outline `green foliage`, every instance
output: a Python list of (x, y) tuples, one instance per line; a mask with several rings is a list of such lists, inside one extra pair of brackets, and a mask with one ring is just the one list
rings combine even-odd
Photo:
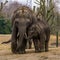
[(5, 20), (5, 19), (0, 17), (0, 34), (10, 34), (11, 32), (11, 21), (9, 20)]

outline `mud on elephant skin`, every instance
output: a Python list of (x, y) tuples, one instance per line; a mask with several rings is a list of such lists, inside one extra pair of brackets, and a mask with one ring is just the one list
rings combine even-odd
[[(22, 6), (18, 8), (14, 13), (12, 19), (12, 27), (13, 27), (12, 31), (12, 35), (11, 39), (12, 37), (11, 48), (13, 53), (17, 52), (16, 51), (16, 48), (20, 54), (21, 53), (25, 52), (25, 48), (26, 42), (25, 40), (25, 43), (23, 42), (25, 39), (24, 38), (24, 33), (27, 33), (29, 27), (34, 23), (36, 23), (37, 20), (34, 12), (29, 8), (25, 6)], [(20, 35), (19, 36), (18, 45), (17, 42), (17, 37), (18, 31)], [(22, 43), (23, 43), (25, 44), (23, 45)]]

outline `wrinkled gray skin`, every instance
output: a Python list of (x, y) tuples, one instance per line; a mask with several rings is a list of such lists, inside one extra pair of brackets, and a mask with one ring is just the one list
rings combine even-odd
[(48, 49), (48, 45), (50, 37), (50, 27), (46, 20), (40, 20), (40, 18), (37, 18), (37, 19), (40, 24), (40, 27), (42, 25), (45, 33), (46, 35), (45, 47), (45, 50), (47, 53)]
[[(27, 31), (32, 24), (35, 23), (36, 23), (37, 20), (33, 12), (32, 13), (32, 9), (31, 11), (28, 7), (23, 6), (19, 8), (14, 12), (12, 20), (12, 26), (13, 26), (12, 30), (12, 34), (11, 39), (12, 39), (11, 46), (12, 52), (14, 53), (18, 52), (16, 53), (25, 53), (26, 41), (25, 37), (24, 39), (24, 34), (28, 32)], [(19, 32), (19, 40), (17, 42), (17, 35)]]
[(50, 37), (50, 30), (49, 25), (45, 22), (40, 20), (35, 24), (34, 24), (29, 28), (28, 33), (28, 37), (29, 39), (33, 39), (34, 44), (35, 48), (35, 52), (37, 52), (48, 51), (48, 45)]

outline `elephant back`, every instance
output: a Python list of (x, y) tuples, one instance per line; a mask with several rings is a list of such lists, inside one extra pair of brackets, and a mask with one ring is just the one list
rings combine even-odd
[(41, 19), (37, 17), (37, 21), (42, 25), (44, 29), (49, 29), (50, 31), (50, 27), (47, 21), (45, 20), (41, 20)]

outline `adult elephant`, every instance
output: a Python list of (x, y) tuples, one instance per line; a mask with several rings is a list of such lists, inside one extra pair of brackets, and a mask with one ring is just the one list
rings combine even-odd
[[(16, 11), (15, 10), (12, 18), (12, 32), (11, 41), (12, 39), (11, 46), (12, 52), (14, 53), (18, 52), (19, 53), (25, 53), (26, 39), (24, 38), (25, 32), (26, 34), (28, 30), (31, 25), (37, 22), (37, 20), (34, 12), (28, 7), (24, 6), (20, 6)], [(19, 32), (19, 40), (17, 42), (17, 35)], [(24, 44), (24, 45), (23, 46), (23, 44)]]

